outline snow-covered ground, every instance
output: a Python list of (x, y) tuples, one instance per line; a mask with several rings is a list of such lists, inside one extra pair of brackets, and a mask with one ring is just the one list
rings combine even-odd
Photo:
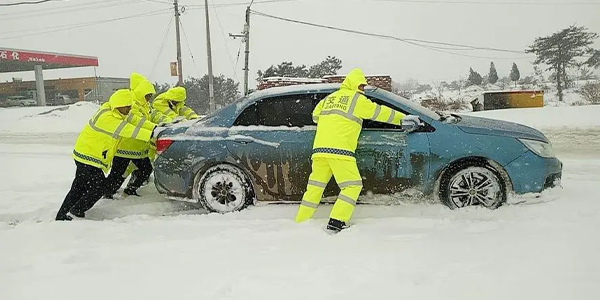
[(0, 288), (0, 299), (191, 299), (547, 299), (600, 299), (600, 266), (598, 230), (600, 226), (600, 106), (478, 112), (473, 115), (516, 121), (534, 126), (548, 134), (565, 165), (562, 188), (547, 191), (537, 198), (533, 195), (522, 196), (496, 211), (474, 208), (452, 212), (440, 204), (399, 200), (395, 206), (358, 206), (350, 229), (332, 237), (321, 230), (327, 219), (331, 205), (321, 205), (314, 220), (304, 224), (294, 224), (295, 204), (252, 207), (242, 212), (224, 215), (210, 214), (162, 199), (151, 184), (141, 190), (143, 197), (99, 202), (88, 214), (89, 221), (53, 222), (53, 218), (71, 184), (75, 168), (70, 155), (77, 133), (96, 109), (91, 104), (79, 104), (66, 110), (38, 115), (52, 108), (0, 109)]

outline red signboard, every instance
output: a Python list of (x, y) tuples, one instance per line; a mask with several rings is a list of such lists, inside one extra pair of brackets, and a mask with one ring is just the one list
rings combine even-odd
[(52, 65), (69, 66), (77, 67), (86, 66), (98, 66), (98, 59), (94, 57), (80, 56), (54, 53), (36, 52), (21, 50), (0, 48), (0, 63), (3, 61), (15, 62), (48, 64)]

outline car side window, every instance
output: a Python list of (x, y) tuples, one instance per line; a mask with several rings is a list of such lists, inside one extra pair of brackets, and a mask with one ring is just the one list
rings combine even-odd
[(264, 126), (280, 126), (293, 127), (314, 126), (312, 119), (312, 111), (319, 101), (327, 96), (327, 94), (301, 94), (297, 95), (283, 96), (261, 99), (244, 110), (235, 121), (234, 125), (241, 126), (249, 126), (253, 125)]
[[(389, 130), (397, 130), (401, 131), (403, 130), (401, 126), (399, 125), (388, 124), (383, 122), (379, 122), (371, 120), (365, 119), (363, 122), (363, 129), (370, 130), (378, 130), (382, 129)], [(390, 105), (377, 98), (373, 97), (368, 97), (369, 99), (370, 100), (380, 105), (384, 105), (389, 107), (397, 111), (401, 112), (405, 114), (409, 114), (406, 111)]]

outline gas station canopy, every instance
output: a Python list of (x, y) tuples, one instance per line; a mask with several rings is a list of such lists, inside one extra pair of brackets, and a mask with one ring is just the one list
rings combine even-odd
[(56, 53), (4, 48), (0, 48), (0, 73), (18, 72), (34, 70), (36, 81), (37, 102), (41, 107), (46, 105), (44, 82), (43, 77), (43, 70), (80, 67), (98, 66), (98, 58), (94, 57)]
[(35, 51), (5, 48), (0, 48), (0, 73), (30, 71), (34, 70), (35, 66), (37, 65), (46, 70), (55, 69), (98, 66), (98, 58), (96, 57), (57, 53)]

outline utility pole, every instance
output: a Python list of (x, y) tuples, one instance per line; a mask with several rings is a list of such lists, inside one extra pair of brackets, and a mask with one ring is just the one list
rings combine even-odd
[(180, 24), (179, 19), (180, 15), (178, 3), (178, 0), (174, 0), (175, 21), (176, 25), (176, 35), (177, 51), (177, 55), (178, 77), (178, 86), (183, 86), (182, 61), (181, 58), (181, 52), (180, 31)]
[(250, 51), (249, 42), (250, 15), (250, 6), (248, 6), (246, 10), (244, 29), (241, 35), (228, 34), (233, 38), (242, 37), (245, 44), (245, 53), (244, 74), (244, 95), (248, 95), (248, 84), (249, 62), (249, 55)]
[(209, 8), (207, 0), (205, 0), (205, 4), (206, 26), (207, 49), (208, 66), (209, 86), (209, 108), (211, 112), (215, 111), (214, 92), (214, 84), (212, 67), (211, 44), (210, 40), (209, 17)]

